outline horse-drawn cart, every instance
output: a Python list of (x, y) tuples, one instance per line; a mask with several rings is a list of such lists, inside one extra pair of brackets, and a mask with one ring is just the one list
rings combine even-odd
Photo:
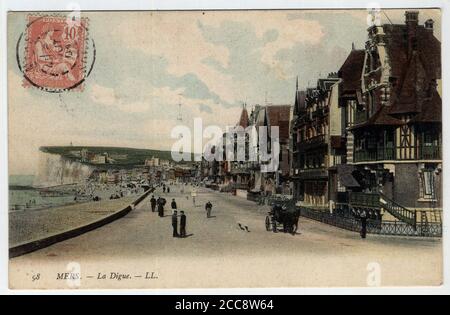
[(278, 232), (281, 225), (281, 230), (286, 233), (290, 233), (295, 234), (298, 228), (298, 223), (300, 212), (295, 206), (295, 200), (283, 198), (273, 198), (269, 203), (271, 206), (271, 210), (268, 214), (265, 219), (265, 226), (267, 231)]

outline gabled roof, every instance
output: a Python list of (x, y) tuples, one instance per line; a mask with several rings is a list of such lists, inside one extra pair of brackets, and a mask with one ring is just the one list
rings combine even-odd
[(356, 95), (356, 91), (361, 88), (361, 75), (362, 75), (365, 56), (365, 50), (352, 50), (338, 72), (338, 76), (342, 79), (341, 88), (341, 96)]
[(414, 45), (414, 49), (410, 50), (408, 43), (408, 27), (405, 25), (383, 25), (387, 56), (390, 62), (392, 77), (396, 80), (396, 84), (391, 93), (390, 103), (391, 107), (390, 114), (420, 113), (424, 103), (430, 94), (430, 89), (431, 83), (441, 78), (441, 45), (439, 40), (434, 36), (432, 31), (426, 29), (421, 25), (417, 25), (415, 34)]
[(441, 77), (441, 43), (433, 34), (432, 30), (417, 24), (403, 25), (395, 24), (384, 24), (383, 29), (384, 35), (382, 36), (390, 69), (390, 81), (391, 85), (389, 102), (388, 106), (383, 106), (367, 121), (352, 128), (380, 125), (398, 125), (402, 123), (398, 115), (407, 114), (416, 114), (409, 123), (420, 122), (442, 122), (442, 101), (436, 89), (436, 83)]
[(417, 115), (409, 122), (413, 123), (438, 123), (442, 122), (442, 100), (438, 92), (434, 89), (431, 96), (422, 105), (422, 112)]
[[(391, 67), (392, 76), (399, 78), (401, 77), (406, 65), (408, 62), (408, 29), (406, 24), (384, 24), (383, 27), (384, 34), (383, 39), (385, 43), (387, 56), (389, 59)], [(426, 29), (421, 25), (417, 25), (416, 32), (416, 42), (415, 40), (416, 51), (420, 53), (426, 61), (426, 70), (429, 75), (435, 79), (441, 77), (441, 42), (434, 36), (432, 31)]]
[(238, 126), (240, 126), (244, 128), (244, 129), (248, 127), (249, 125), (249, 117), (247, 109), (244, 107), (241, 113), (240, 120), (239, 118)]
[(291, 112), (292, 106), (288, 105), (268, 105), (266, 109), (268, 119), (268, 123), (271, 127), (275, 126), (279, 126), (279, 131), (280, 141), (288, 140), (290, 135), (290, 128)]
[(306, 96), (306, 92), (297, 90), (296, 93), (294, 109), (295, 114), (297, 114), (306, 108), (305, 103)]

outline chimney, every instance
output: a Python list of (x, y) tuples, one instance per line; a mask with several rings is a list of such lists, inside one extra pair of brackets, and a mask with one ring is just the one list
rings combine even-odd
[(428, 19), (424, 24), (425, 29), (429, 31), (433, 32), (434, 24), (434, 20), (430, 19)]
[(416, 35), (417, 31), (418, 21), (419, 12), (417, 11), (406, 11), (405, 14), (405, 23), (407, 27), (408, 45), (408, 55), (409, 55), (414, 51), (416, 50), (416, 46), (417, 40)]
[(411, 25), (417, 26), (418, 24), (418, 19), (419, 11), (406, 11), (405, 14), (405, 21), (406, 25), (410, 26)]

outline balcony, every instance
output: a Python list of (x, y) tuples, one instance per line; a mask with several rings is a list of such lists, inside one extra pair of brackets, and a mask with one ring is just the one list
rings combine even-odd
[(419, 147), (418, 157), (419, 159), (428, 160), (440, 160), (441, 158), (441, 150), (440, 146), (433, 145), (427, 146), (428, 145), (424, 145)]
[(354, 154), (354, 161), (357, 162), (375, 161), (390, 160), (394, 160), (395, 158), (395, 149), (393, 148), (382, 148), (382, 147), (375, 150), (367, 150), (355, 151)]
[[(382, 148), (382, 147), (374, 150), (370, 150), (354, 151), (354, 162), (364, 162), (377, 161), (392, 160), (396, 160), (395, 148)], [(417, 149), (417, 156), (412, 155), (409, 159), (413, 160), (417, 159), (420, 160), (441, 160), (441, 147), (433, 145), (434, 146), (419, 146)]]
[(395, 152), (394, 148), (378, 148), (377, 153), (377, 159), (380, 160), (394, 160), (395, 158)]
[(328, 177), (328, 173), (327, 169), (323, 168), (312, 168), (310, 169), (302, 169), (298, 170), (298, 174), (295, 174), (297, 178), (304, 180), (311, 179), (327, 179)]
[(326, 145), (328, 142), (328, 138), (324, 135), (318, 135), (311, 138), (306, 139), (299, 143), (298, 147), (298, 151), (304, 151), (308, 149), (322, 145)]

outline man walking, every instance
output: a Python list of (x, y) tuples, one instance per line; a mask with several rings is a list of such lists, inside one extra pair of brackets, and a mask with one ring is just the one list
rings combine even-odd
[(360, 235), (362, 239), (364, 239), (366, 238), (367, 228), (367, 216), (366, 211), (363, 211), (360, 216), (361, 222), (361, 228)]
[(180, 222), (180, 237), (184, 238), (185, 236), (186, 238), (186, 214), (185, 216), (184, 211), (181, 211)]
[(173, 215), (172, 213), (172, 221), (173, 233), (173, 237), (179, 237), (179, 235), (177, 229), (178, 222), (177, 211), (174, 211)]
[(172, 211), (172, 215), (177, 209), (177, 204), (175, 200), (176, 199), (172, 199), (171, 207)]
[(205, 209), (207, 214), (207, 218), (210, 218), (211, 217), (212, 203), (209, 201), (208, 201), (205, 206)]
[(160, 217), (164, 217), (164, 211), (165, 199), (160, 197), (158, 200), (157, 205), (158, 203), (158, 214)]
[(150, 200), (151, 208), (152, 212), (155, 212), (156, 206), (157, 201), (156, 200), (153, 194), (152, 197)]
[(193, 190), (192, 188), (191, 195), (193, 202), (194, 208), (196, 205), (195, 201), (196, 203), (197, 192), (194, 188)]

